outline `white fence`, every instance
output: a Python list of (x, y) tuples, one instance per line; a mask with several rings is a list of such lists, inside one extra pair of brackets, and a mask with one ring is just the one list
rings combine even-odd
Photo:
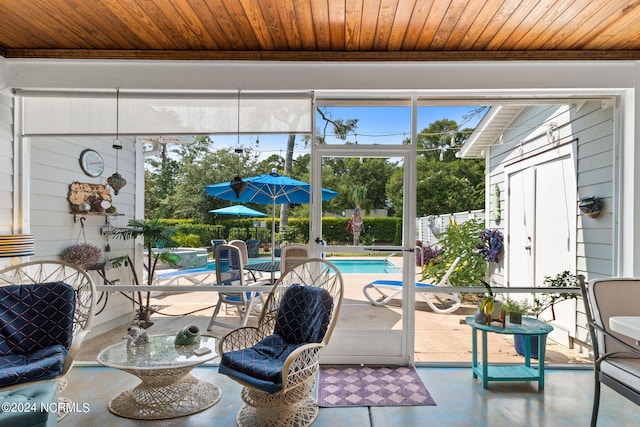
[(485, 219), (485, 210), (473, 210), (473, 211), (453, 213), (454, 214), (440, 215), (432, 215), (425, 217), (421, 217), (416, 220), (416, 240), (421, 240), (424, 245), (432, 245), (438, 243), (440, 234), (445, 231), (451, 222), (462, 223), (472, 219)]

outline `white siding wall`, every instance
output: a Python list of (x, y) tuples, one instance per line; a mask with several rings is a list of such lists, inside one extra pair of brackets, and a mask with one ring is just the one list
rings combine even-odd
[[(614, 274), (613, 263), (613, 209), (614, 204), (613, 183), (613, 160), (614, 156), (613, 131), (613, 111), (611, 107), (603, 109), (600, 100), (587, 103), (567, 106), (541, 106), (529, 107), (515, 119), (503, 136), (503, 144), (494, 146), (487, 152), (488, 190), (496, 184), (500, 187), (501, 222), (492, 221), (489, 190), (487, 194), (488, 227), (504, 230), (506, 201), (505, 182), (506, 177), (505, 165), (515, 164), (519, 158), (524, 158), (553, 146), (547, 139), (547, 123), (558, 123), (558, 141), (561, 145), (577, 138), (576, 151), (576, 172), (578, 197), (595, 195), (604, 199), (604, 210), (597, 219), (590, 219), (580, 215), (576, 203), (577, 227), (577, 272), (591, 278)], [(496, 283), (503, 284), (503, 279), (499, 276), (493, 278)]]
[[(0, 234), (11, 234), (14, 232), (13, 227), (13, 157), (13, 100), (11, 96), (4, 91), (0, 91)], [(1, 265), (5, 265), (4, 261)]]
[(614, 232), (614, 208), (615, 204), (614, 183), (613, 108), (602, 109), (590, 104), (584, 107), (586, 114), (574, 123), (577, 130), (575, 134), (579, 139), (577, 150), (577, 182), (579, 198), (594, 195), (599, 197), (605, 202), (601, 215), (596, 219), (591, 219), (582, 215), (578, 216), (577, 251), (577, 271), (590, 279), (609, 276), (616, 274), (613, 262)]
[[(115, 172), (115, 150), (111, 149), (112, 138), (47, 136), (24, 138), (24, 143), (29, 145), (31, 154), (30, 205), (31, 232), (34, 234), (36, 255), (32, 260), (58, 259), (62, 250), (73, 244), (86, 242), (97, 246), (104, 251), (108, 240), (100, 232), (106, 220), (104, 215), (89, 215), (84, 222), (84, 229), (78, 217), (75, 223), (67, 198), (70, 184), (75, 181), (94, 184), (106, 184), (106, 178)], [(124, 143), (124, 149), (120, 151), (118, 164), (121, 175), (127, 180), (127, 184), (117, 196), (112, 193), (113, 204), (122, 215), (112, 220), (112, 226), (126, 226), (127, 222), (134, 214), (135, 181), (134, 176), (134, 153), (133, 140), (121, 138)], [(132, 318), (131, 302), (120, 294), (112, 293), (108, 299), (107, 308), (96, 317), (91, 335), (96, 335), (114, 326), (128, 323)], [(79, 154), (88, 147), (100, 153), (105, 161), (105, 170), (101, 177), (93, 178), (84, 174), (79, 165)], [(103, 253), (104, 259), (128, 254), (133, 257), (133, 241), (109, 239), (111, 253)], [(109, 279), (120, 279), (120, 283), (127, 284), (133, 283), (129, 270), (124, 267), (107, 272)], [(96, 272), (90, 272), (96, 284), (104, 284)], [(104, 306), (104, 296), (97, 307)]]

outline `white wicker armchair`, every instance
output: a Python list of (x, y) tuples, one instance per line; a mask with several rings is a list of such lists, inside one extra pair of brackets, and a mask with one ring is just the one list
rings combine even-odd
[[(237, 415), (238, 426), (307, 426), (314, 421), (318, 412), (318, 406), (311, 394), (314, 388), (321, 350), (327, 345), (336, 323), (343, 296), (343, 277), (332, 263), (319, 259), (311, 259), (287, 270), (274, 286), (265, 304), (257, 327), (247, 327), (236, 329), (222, 338), (219, 344), (221, 359), (220, 372), (230, 377), (244, 386), (240, 395), (245, 403)], [(234, 361), (243, 362), (257, 355), (261, 358), (259, 366), (270, 366), (271, 372), (262, 373), (257, 377), (248, 372), (256, 365), (239, 370)], [(311, 329), (316, 329), (310, 333), (315, 337), (307, 342), (293, 343), (284, 337), (287, 333), (278, 333), (283, 325), (291, 328), (291, 333), (304, 335)], [(294, 314), (284, 313), (294, 291), (305, 294), (307, 304), (292, 304), (296, 309)], [(263, 352), (253, 352), (256, 346), (268, 347), (273, 357), (262, 358)], [(317, 318), (313, 317), (319, 311), (324, 312)], [(304, 318), (305, 322), (295, 322)]]
[(13, 285), (36, 284), (51, 282), (63, 282), (73, 287), (75, 295), (75, 306), (73, 322), (72, 343), (65, 360), (60, 377), (64, 375), (71, 367), (84, 337), (90, 330), (93, 319), (96, 293), (93, 281), (86, 271), (74, 265), (61, 261), (34, 261), (15, 265), (12, 265), (0, 270), (0, 286)]

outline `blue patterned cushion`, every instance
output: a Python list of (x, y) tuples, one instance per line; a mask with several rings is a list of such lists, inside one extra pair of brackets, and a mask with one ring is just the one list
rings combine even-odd
[(219, 372), (266, 392), (275, 393), (282, 389), (282, 371), (284, 363), (289, 355), (297, 348), (307, 343), (319, 342), (323, 339), (329, 323), (333, 302), (331, 295), (324, 289), (295, 284), (287, 288), (278, 311), (274, 334), (268, 336), (250, 348), (226, 353), (222, 355)]
[(314, 343), (321, 342), (327, 330), (333, 305), (333, 299), (327, 290), (317, 287), (294, 284), (287, 288), (278, 311), (274, 333), (281, 335), (289, 343)]
[(282, 369), (285, 361), (289, 354), (303, 344), (289, 344), (281, 336), (274, 334), (267, 337), (252, 347), (247, 349), (224, 353), (219, 367), (219, 372), (247, 383), (259, 389), (269, 393), (274, 393), (282, 389)]
[(61, 373), (68, 350), (69, 349), (59, 345), (52, 345), (28, 355), (11, 355), (0, 357), (0, 386), (17, 384), (54, 378)]
[(72, 342), (73, 320), (75, 305), (75, 293), (73, 287), (63, 282), (20, 285), (9, 285), (0, 287), (0, 385), (7, 385), (52, 378), (61, 372), (64, 360)]

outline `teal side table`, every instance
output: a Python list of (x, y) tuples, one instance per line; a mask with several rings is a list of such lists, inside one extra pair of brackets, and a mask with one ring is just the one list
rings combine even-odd
[[(473, 315), (465, 318), (465, 323), (472, 327), (472, 365), (473, 377), (482, 379), (483, 388), (488, 388), (489, 381), (537, 381), (539, 390), (544, 389), (544, 361), (547, 335), (553, 330), (552, 326), (545, 322), (533, 318), (523, 317), (521, 325), (506, 323), (505, 327), (474, 323)], [(487, 338), (487, 332), (511, 335), (523, 335), (525, 339), (525, 365), (490, 365), (488, 361)], [(538, 368), (531, 366), (531, 336), (538, 336)], [(477, 340), (478, 331), (482, 331), (482, 363), (478, 364)]]

